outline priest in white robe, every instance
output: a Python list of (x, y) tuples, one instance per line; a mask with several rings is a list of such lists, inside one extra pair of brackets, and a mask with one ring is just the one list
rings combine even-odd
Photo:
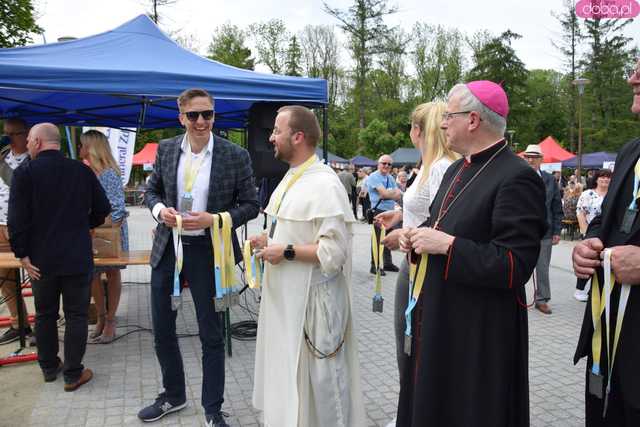
[(353, 327), (350, 286), (352, 225), (355, 221), (347, 195), (336, 174), (316, 157), (315, 148), (320, 137), (320, 129), (316, 117), (309, 109), (299, 106), (290, 106), (279, 109), (270, 141), (275, 145), (275, 157), (290, 164), (290, 169), (274, 192), (265, 211), (269, 217), (269, 233), (250, 238), (253, 247), (265, 263), (256, 350), (253, 405), (263, 413), (265, 427), (357, 427), (365, 425), (356, 342)]

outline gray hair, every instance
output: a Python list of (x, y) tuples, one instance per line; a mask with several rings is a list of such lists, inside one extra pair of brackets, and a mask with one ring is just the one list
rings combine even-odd
[(478, 99), (468, 88), (465, 84), (460, 83), (452, 87), (448, 94), (447, 99), (449, 100), (454, 96), (458, 95), (460, 98), (459, 108), (463, 111), (477, 111), (480, 117), (486, 124), (488, 128), (500, 135), (504, 135), (506, 128), (506, 119), (488, 108), (478, 100)]

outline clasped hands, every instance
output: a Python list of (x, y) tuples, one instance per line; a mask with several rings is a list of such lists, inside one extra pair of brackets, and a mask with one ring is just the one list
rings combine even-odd
[[(632, 245), (624, 245), (611, 247), (611, 267), (617, 282), (626, 284), (635, 285), (640, 284), (640, 247)], [(579, 278), (584, 279), (588, 279), (595, 273), (595, 269), (602, 264), (601, 259), (603, 255), (604, 246), (602, 242), (599, 238), (589, 238), (576, 245), (573, 250), (572, 258), (575, 275)]]
[[(408, 252), (412, 250), (419, 254), (427, 253), (432, 254), (447, 254), (449, 248), (453, 242), (454, 237), (441, 231), (425, 227), (407, 228), (393, 230), (386, 235), (385, 239), (382, 240), (382, 244), (390, 250), (400, 250), (404, 252)], [(393, 210), (380, 213), (373, 219), (378, 226), (383, 226), (388, 229), (398, 224), (402, 219), (402, 212), (398, 210)]]
[(286, 246), (282, 244), (273, 244), (269, 245), (266, 232), (258, 235), (250, 236), (248, 240), (250, 241), (251, 247), (254, 250), (257, 257), (273, 265), (277, 265), (284, 260), (284, 251)]
[[(212, 224), (212, 215), (207, 212), (190, 212), (182, 215), (182, 226), (184, 230), (199, 230), (209, 228)], [(167, 207), (160, 210), (159, 217), (165, 225), (172, 227), (176, 227), (176, 216), (182, 214), (172, 207)]]

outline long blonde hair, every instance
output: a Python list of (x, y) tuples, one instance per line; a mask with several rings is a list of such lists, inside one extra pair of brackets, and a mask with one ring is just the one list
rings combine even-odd
[(422, 142), (419, 148), (421, 152), (422, 168), (422, 175), (418, 185), (424, 184), (429, 176), (430, 169), (433, 163), (443, 157), (449, 158), (452, 162), (460, 157), (447, 146), (445, 132), (440, 127), (443, 113), (445, 113), (447, 104), (440, 101), (419, 104), (411, 114), (411, 126), (417, 125), (420, 129), (422, 137)]
[(96, 130), (89, 130), (81, 135), (80, 139), (83, 146), (86, 147), (88, 153), (91, 166), (98, 174), (110, 168), (113, 169), (120, 175), (120, 168), (113, 156), (111, 150), (108, 140), (104, 134)]

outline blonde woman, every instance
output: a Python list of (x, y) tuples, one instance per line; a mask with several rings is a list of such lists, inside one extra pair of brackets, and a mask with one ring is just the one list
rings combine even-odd
[[(413, 144), (421, 153), (421, 165), (417, 177), (404, 193), (403, 208), (399, 210), (384, 212), (376, 216), (376, 221), (388, 229), (402, 222), (404, 228), (416, 228), (429, 218), (429, 207), (438, 190), (443, 177), (447, 169), (459, 156), (448, 148), (444, 132), (440, 128), (442, 117), (446, 110), (446, 102), (429, 102), (417, 106), (411, 116), (411, 124), (410, 137)], [(403, 346), (405, 325), (404, 313), (407, 305), (409, 280), (409, 273), (408, 262), (404, 260), (397, 279), (395, 299), (395, 327), (397, 356), (401, 385), (406, 379), (401, 375), (404, 371), (403, 366), (407, 363), (408, 357), (404, 352)], [(395, 250), (399, 248), (398, 239), (403, 230), (395, 230), (387, 235), (383, 242), (388, 249)]]
[[(120, 170), (113, 156), (107, 138), (100, 132), (93, 129), (84, 133), (81, 137), (81, 144), (80, 156), (91, 168), (97, 176), (99, 181), (103, 187), (111, 205), (111, 215), (104, 223), (120, 224), (121, 236), (121, 246), (123, 251), (128, 251), (128, 231), (124, 198), (124, 190), (120, 174)], [(92, 284), (92, 295), (96, 305), (98, 320), (94, 330), (90, 335), (93, 342), (106, 344), (112, 342), (115, 337), (116, 323), (115, 316), (119, 303), (122, 286), (120, 268), (113, 268), (95, 267)], [(107, 281), (107, 287), (108, 309), (105, 303), (105, 296), (100, 277), (102, 272), (106, 273)]]

